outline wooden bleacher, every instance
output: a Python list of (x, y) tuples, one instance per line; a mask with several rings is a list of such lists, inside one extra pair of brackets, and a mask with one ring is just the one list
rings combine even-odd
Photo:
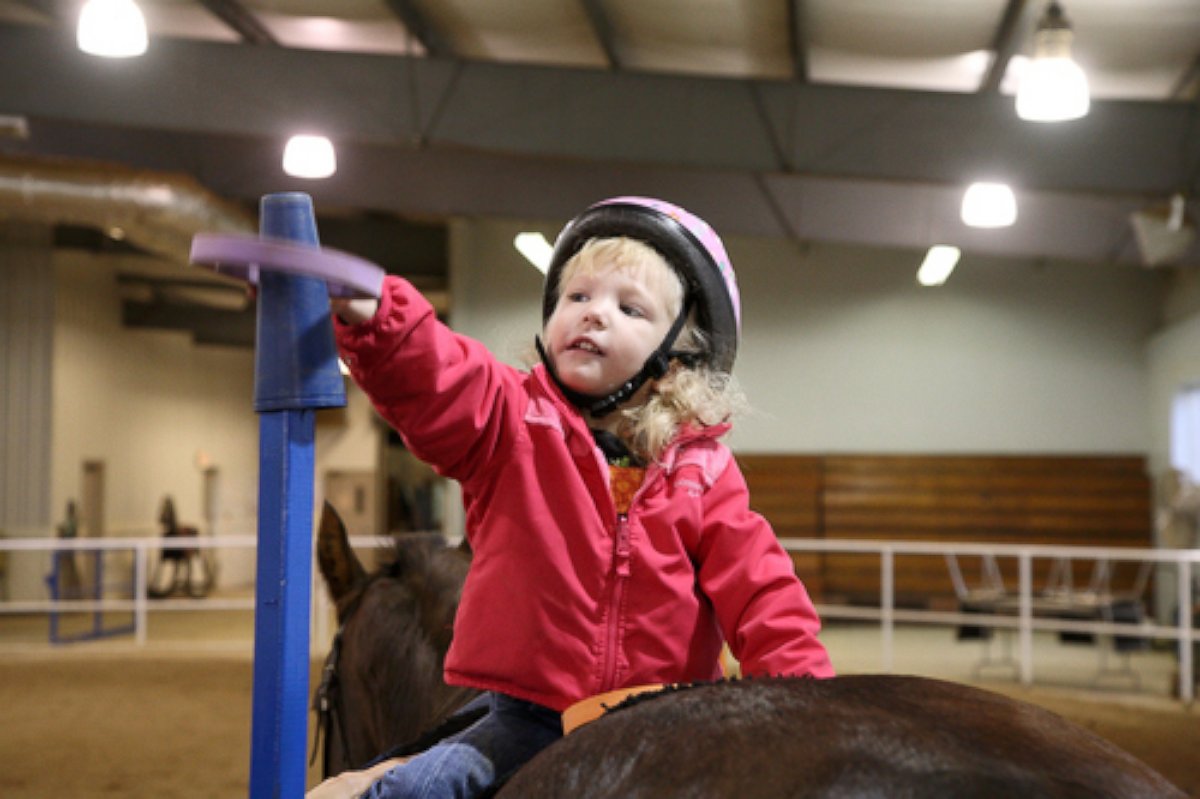
[[(737, 456), (750, 486), (752, 507), (769, 519), (780, 537), (1070, 545), (1113, 547), (1152, 547), (1151, 484), (1144, 459), (1138, 456), (802, 455), (745, 454)], [(879, 558), (843, 553), (794, 554), (798, 572), (817, 601), (874, 604), (879, 600)], [(943, 558), (901, 555), (896, 558), (896, 602), (898, 606), (951, 608), (957, 605), (955, 586)], [(1118, 563), (1110, 581), (1114, 589), (1130, 589), (1138, 580), (1136, 566), (1123, 570)], [(1015, 563), (999, 563), (1000, 574), (1012, 585), (1016, 585)], [(1046, 583), (1052, 563), (1039, 563), (1034, 577), (1037, 584)], [(1091, 564), (1079, 564), (1078, 583), (1087, 583)], [(983, 564), (962, 563), (964, 572)]]

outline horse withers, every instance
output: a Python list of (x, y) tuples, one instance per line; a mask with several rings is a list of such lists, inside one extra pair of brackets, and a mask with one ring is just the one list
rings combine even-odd
[[(794, 678), (746, 679), (639, 694), (542, 751), (497, 792), (497, 799), (639, 799), (733, 797), (745, 799), (832, 799), (836, 797), (1082, 799), (1169, 799), (1186, 796), (1142, 762), (1080, 726), (1036, 706), (966, 685), (915, 676), (857, 675), (821, 680)], [(369, 576), (354, 557), (335, 512), (326, 505), (318, 538), (319, 565), (338, 608), (336, 691), (338, 705), (326, 741), (327, 775), (361, 766), (379, 754), (418, 736), (423, 725), (433, 726), (470, 696), (443, 684), (440, 671), (467, 562), (465, 552), (399, 541), (393, 562)]]

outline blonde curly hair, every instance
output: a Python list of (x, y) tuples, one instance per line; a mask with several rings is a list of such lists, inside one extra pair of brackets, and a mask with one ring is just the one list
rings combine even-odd
[[(703, 362), (689, 367), (675, 360), (665, 376), (649, 383), (645, 401), (635, 406), (621, 408), (616, 412), (619, 418), (616, 434), (639, 459), (645, 462), (658, 460), (683, 427), (708, 427), (732, 421), (733, 417), (746, 408), (746, 400), (731, 373), (713, 370)], [(652, 290), (669, 292), (667, 305), (670, 315), (677, 314), (683, 302), (684, 286), (677, 273), (657, 251), (641, 241), (623, 237), (590, 239), (564, 266), (558, 284), (564, 286), (575, 274), (592, 274), (608, 270), (636, 272)], [(680, 352), (703, 353), (709, 350), (705, 335), (698, 325), (693, 311), (689, 316), (672, 349)]]

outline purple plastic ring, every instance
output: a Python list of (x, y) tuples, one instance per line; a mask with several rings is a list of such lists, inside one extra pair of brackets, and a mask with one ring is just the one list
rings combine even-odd
[(277, 271), (300, 276), (314, 277), (325, 282), (330, 296), (340, 298), (379, 298), (385, 273), (378, 265), (337, 249), (294, 244), (286, 241), (259, 237), (222, 234), (198, 234), (193, 237), (190, 260), (198, 265), (257, 285), (260, 271)]

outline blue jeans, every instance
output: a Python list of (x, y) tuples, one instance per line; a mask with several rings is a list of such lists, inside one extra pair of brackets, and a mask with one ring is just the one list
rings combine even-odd
[(469, 727), (441, 741), (388, 772), (362, 796), (374, 799), (471, 799), (511, 776), (517, 769), (544, 748), (562, 736), (561, 716), (552, 709), (490, 691), (479, 696), (458, 712), (467, 713), (486, 707), (487, 712)]

